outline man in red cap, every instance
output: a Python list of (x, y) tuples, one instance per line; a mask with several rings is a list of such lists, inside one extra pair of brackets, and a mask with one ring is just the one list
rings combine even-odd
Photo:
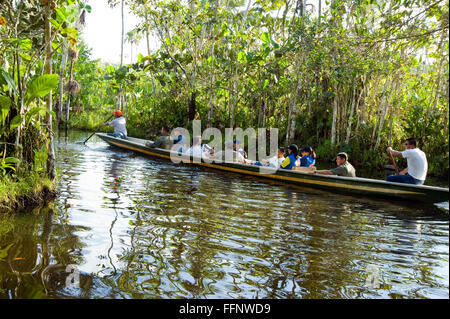
[(123, 118), (122, 113), (120, 110), (116, 110), (112, 112), (115, 118), (112, 121), (103, 123), (103, 126), (108, 125), (112, 127), (114, 127), (114, 133), (108, 133), (109, 136), (113, 136), (113, 137), (125, 139), (127, 138), (126, 121), (124, 117)]

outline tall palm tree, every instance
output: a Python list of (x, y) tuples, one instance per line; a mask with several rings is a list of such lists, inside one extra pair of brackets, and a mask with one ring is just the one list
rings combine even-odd
[(126, 42), (130, 43), (131, 54), (130, 59), (130, 63), (133, 63), (133, 44), (136, 48), (140, 42), (142, 38), (142, 34), (138, 33), (136, 29), (134, 29), (127, 32), (125, 39)]
[(122, 0), (121, 3), (121, 20), (122, 24), (121, 41), (121, 55), (120, 66), (124, 65), (123, 64), (123, 53), (124, 35), (124, 0)]

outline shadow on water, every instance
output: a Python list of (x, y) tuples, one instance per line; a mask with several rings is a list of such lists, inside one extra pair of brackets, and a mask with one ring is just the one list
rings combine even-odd
[(85, 139), (90, 133), (72, 131), (67, 138), (57, 137), (58, 169), (61, 179), (57, 187), (61, 195), (47, 208), (0, 217), (0, 298), (448, 298), (449, 245), (448, 214), (437, 214), (433, 206), (407, 205), (403, 202), (363, 199), (268, 182), (150, 158), (110, 147), (94, 136), (85, 146), (73, 142)]

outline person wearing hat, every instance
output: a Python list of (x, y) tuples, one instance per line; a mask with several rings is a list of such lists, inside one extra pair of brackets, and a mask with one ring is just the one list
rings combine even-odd
[(247, 155), (244, 149), (240, 147), (241, 143), (239, 139), (234, 139), (233, 144), (233, 150), (240, 153), (244, 158), (247, 158)]
[(355, 169), (348, 161), (348, 157), (347, 153), (343, 152), (341, 152), (337, 154), (336, 158), (336, 162), (338, 166), (336, 168), (328, 170), (317, 170), (309, 172), (309, 174), (314, 174), (335, 175), (347, 177), (356, 177), (355, 170)]
[(112, 121), (103, 123), (102, 125), (104, 126), (108, 125), (114, 128), (114, 133), (109, 133), (106, 135), (112, 136), (118, 138), (127, 139), (126, 121), (124, 117), (123, 118), (122, 113), (120, 110), (116, 110), (112, 112), (115, 118)]
[(180, 127), (176, 127), (172, 132), (172, 133), (176, 138), (172, 141), (174, 142), (172, 143), (177, 145), (176, 151), (182, 153), (186, 152), (186, 150), (187, 144), (188, 144), (184, 135), (182, 135), (182, 128)]
[(300, 164), (301, 167), (311, 167), (315, 165), (316, 159), (316, 155), (313, 149), (309, 146), (306, 146), (302, 148), (300, 152), (301, 153)]
[(290, 170), (294, 167), (297, 166), (296, 163), (299, 159), (298, 152), (298, 148), (296, 144), (291, 144), (288, 148), (288, 155), (281, 164), (280, 167), (281, 169), (285, 169)]

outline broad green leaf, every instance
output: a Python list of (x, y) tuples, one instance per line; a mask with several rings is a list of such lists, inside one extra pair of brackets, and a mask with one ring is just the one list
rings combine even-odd
[(14, 81), (8, 72), (7, 72), (2, 69), (0, 69), (0, 84), (2, 79), (6, 84), (7, 84), (8, 88), (11, 93), (13, 92), (17, 95), (19, 94)]
[(182, 42), (179, 36), (175, 35), (173, 36), (174, 42), (178, 43)]
[(77, 37), (78, 35), (78, 30), (74, 28), (72, 28), (68, 27), (70, 28), (65, 28), (61, 30), (61, 34), (66, 35), (66, 34), (71, 36), (73, 37)]
[(10, 108), (11, 102), (10, 98), (0, 95), (0, 106), (1, 112), (0, 117), (1, 115), (1, 122), (3, 126), (8, 113)]
[(55, 29), (59, 29), (60, 25), (56, 20), (50, 18), (49, 20), (51, 24)]
[(271, 38), (269, 34), (270, 33), (265, 32), (261, 35), (261, 39), (263, 42), (268, 44), (269, 43)]
[(0, 250), (0, 260), (5, 260), (8, 255), (8, 252), (10, 248), (14, 245), (14, 242), (10, 244), (4, 248), (5, 249)]
[(32, 47), (32, 43), (31, 39), (25, 39), (20, 42), (20, 48), (24, 50), (25, 51), (29, 51)]
[(63, 7), (55, 9), (56, 16), (59, 22), (63, 22), (66, 21), (68, 15), (65, 8)]
[(57, 74), (44, 74), (33, 79), (28, 83), (25, 98), (25, 103), (27, 104), (37, 97), (41, 97), (46, 95), (50, 93), (52, 89), (56, 89), (59, 83), (59, 78)]
[(9, 110), (11, 103), (11, 102), (10, 98), (0, 95), (0, 107), (1, 109), (5, 109)]
[(6, 157), (4, 160), (5, 163), (15, 164), (20, 162), (20, 160), (14, 157)]
[(44, 107), (34, 107), (28, 111), (25, 116), (25, 124), (28, 125), (32, 117), (39, 113), (39, 112), (44, 111), (50, 114), (51, 116), (56, 117), (56, 113)]
[(18, 127), (22, 123), (23, 119), (21, 115), (19, 114), (17, 115), (11, 120), (10, 125), (10, 129), (12, 130)]
[(245, 52), (241, 51), (239, 51), (238, 56), (238, 60), (241, 64), (242, 63), (246, 62), (247, 58), (247, 54), (246, 56)]
[(107, 69), (108, 73), (110, 74), (114, 74), (115, 72), (115, 70), (113, 66), (109, 65), (108, 64)]

